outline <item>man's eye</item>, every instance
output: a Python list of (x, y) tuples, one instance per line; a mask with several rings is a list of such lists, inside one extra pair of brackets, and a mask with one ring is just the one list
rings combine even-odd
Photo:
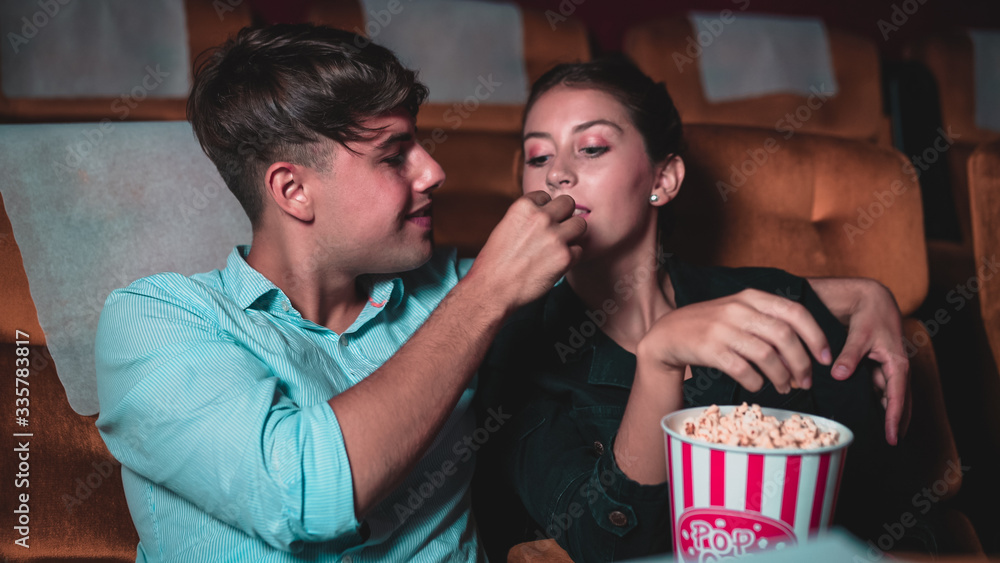
[(526, 161), (526, 165), (534, 167), (539, 167), (545, 164), (549, 158), (548, 156), (539, 156), (530, 159)]
[(588, 156), (593, 157), (599, 156), (605, 153), (610, 149), (606, 146), (589, 146), (581, 149), (581, 152)]
[(404, 162), (405, 158), (402, 152), (399, 152), (391, 156), (382, 160), (382, 162), (390, 165), (391, 166), (399, 166)]

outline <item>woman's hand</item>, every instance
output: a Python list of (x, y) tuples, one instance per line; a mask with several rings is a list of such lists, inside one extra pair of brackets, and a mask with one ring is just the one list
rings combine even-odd
[(751, 363), (761, 370), (780, 393), (787, 393), (794, 388), (809, 388), (811, 384), (811, 359), (806, 348), (822, 363), (829, 364), (832, 358), (824, 333), (805, 307), (789, 299), (759, 290), (748, 289), (736, 294), (679, 308), (659, 319), (637, 346), (637, 361), (648, 370), (663, 368), (675, 372), (691, 364), (720, 369), (749, 391), (759, 391), (764, 382)]
[(662, 416), (683, 407), (683, 380), (686, 366), (697, 365), (720, 369), (749, 391), (758, 391), (763, 385), (763, 380), (750, 364), (756, 365), (774, 385), (779, 392), (786, 393), (795, 387), (807, 388), (811, 386), (811, 360), (806, 347), (823, 363), (830, 364), (831, 355), (825, 335), (805, 307), (791, 300), (759, 290), (748, 289), (734, 295), (684, 306), (661, 317), (638, 344), (636, 374), (614, 446), (616, 461), (625, 475), (642, 484), (656, 484), (666, 481), (664, 442), (658, 423)]

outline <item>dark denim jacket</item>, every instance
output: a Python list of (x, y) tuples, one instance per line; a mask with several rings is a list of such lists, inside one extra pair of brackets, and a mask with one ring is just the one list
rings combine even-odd
[[(633, 381), (637, 359), (598, 329), (608, 312), (590, 311), (565, 282), (540, 300), (524, 308), (505, 325), (480, 371), (479, 409), (500, 408), (513, 415), (479, 450), (472, 496), (481, 536), (493, 560), (505, 560), (506, 551), (513, 543), (553, 537), (577, 561), (610, 561), (670, 550), (668, 485), (641, 485), (624, 475), (614, 461), (613, 446)], [(749, 393), (720, 371), (692, 366), (693, 377), (684, 382), (685, 406), (748, 402), (817, 414), (841, 421), (856, 434), (847, 459), (871, 459), (869, 450), (878, 447), (884, 413), (871, 392), (871, 371), (866, 365), (845, 382), (832, 380), (829, 367), (813, 362), (813, 389), (781, 395), (768, 383), (757, 393)], [(846, 330), (822, 303), (805, 280), (776, 269), (697, 267), (669, 258), (665, 262), (679, 307), (755, 288), (785, 296), (806, 306), (825, 332), (835, 359), (846, 341)], [(607, 303), (609, 312), (631, 296), (623, 283), (614, 303)]]

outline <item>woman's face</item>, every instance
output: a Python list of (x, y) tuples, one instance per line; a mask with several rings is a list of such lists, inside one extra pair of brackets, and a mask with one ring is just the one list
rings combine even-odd
[(585, 256), (592, 257), (610, 250), (623, 251), (647, 239), (651, 228), (654, 245), (657, 208), (650, 204), (650, 197), (657, 185), (654, 167), (649, 161), (642, 136), (632, 123), (625, 107), (611, 95), (600, 90), (559, 86), (541, 96), (532, 107), (525, 120), (523, 184), (524, 193), (542, 190), (554, 197), (567, 193), (575, 200), (578, 213), (586, 219), (589, 227), (582, 242)]

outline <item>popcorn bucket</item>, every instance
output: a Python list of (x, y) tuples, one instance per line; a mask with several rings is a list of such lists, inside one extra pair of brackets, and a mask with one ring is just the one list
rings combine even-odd
[[(714, 444), (683, 434), (684, 421), (702, 414), (705, 406), (676, 411), (662, 418), (661, 426), (665, 433), (667, 466), (670, 490), (672, 536), (675, 556), (681, 562), (709, 562), (757, 551), (786, 548), (805, 542), (829, 528), (834, 511), (847, 448), (853, 440), (853, 434), (846, 426), (825, 418), (809, 415), (821, 431), (834, 430), (840, 434), (836, 445), (811, 449), (772, 449)], [(780, 422), (798, 413), (779, 409), (761, 408), (764, 416), (774, 416)], [(720, 406), (721, 415), (729, 414), (736, 406)]]

